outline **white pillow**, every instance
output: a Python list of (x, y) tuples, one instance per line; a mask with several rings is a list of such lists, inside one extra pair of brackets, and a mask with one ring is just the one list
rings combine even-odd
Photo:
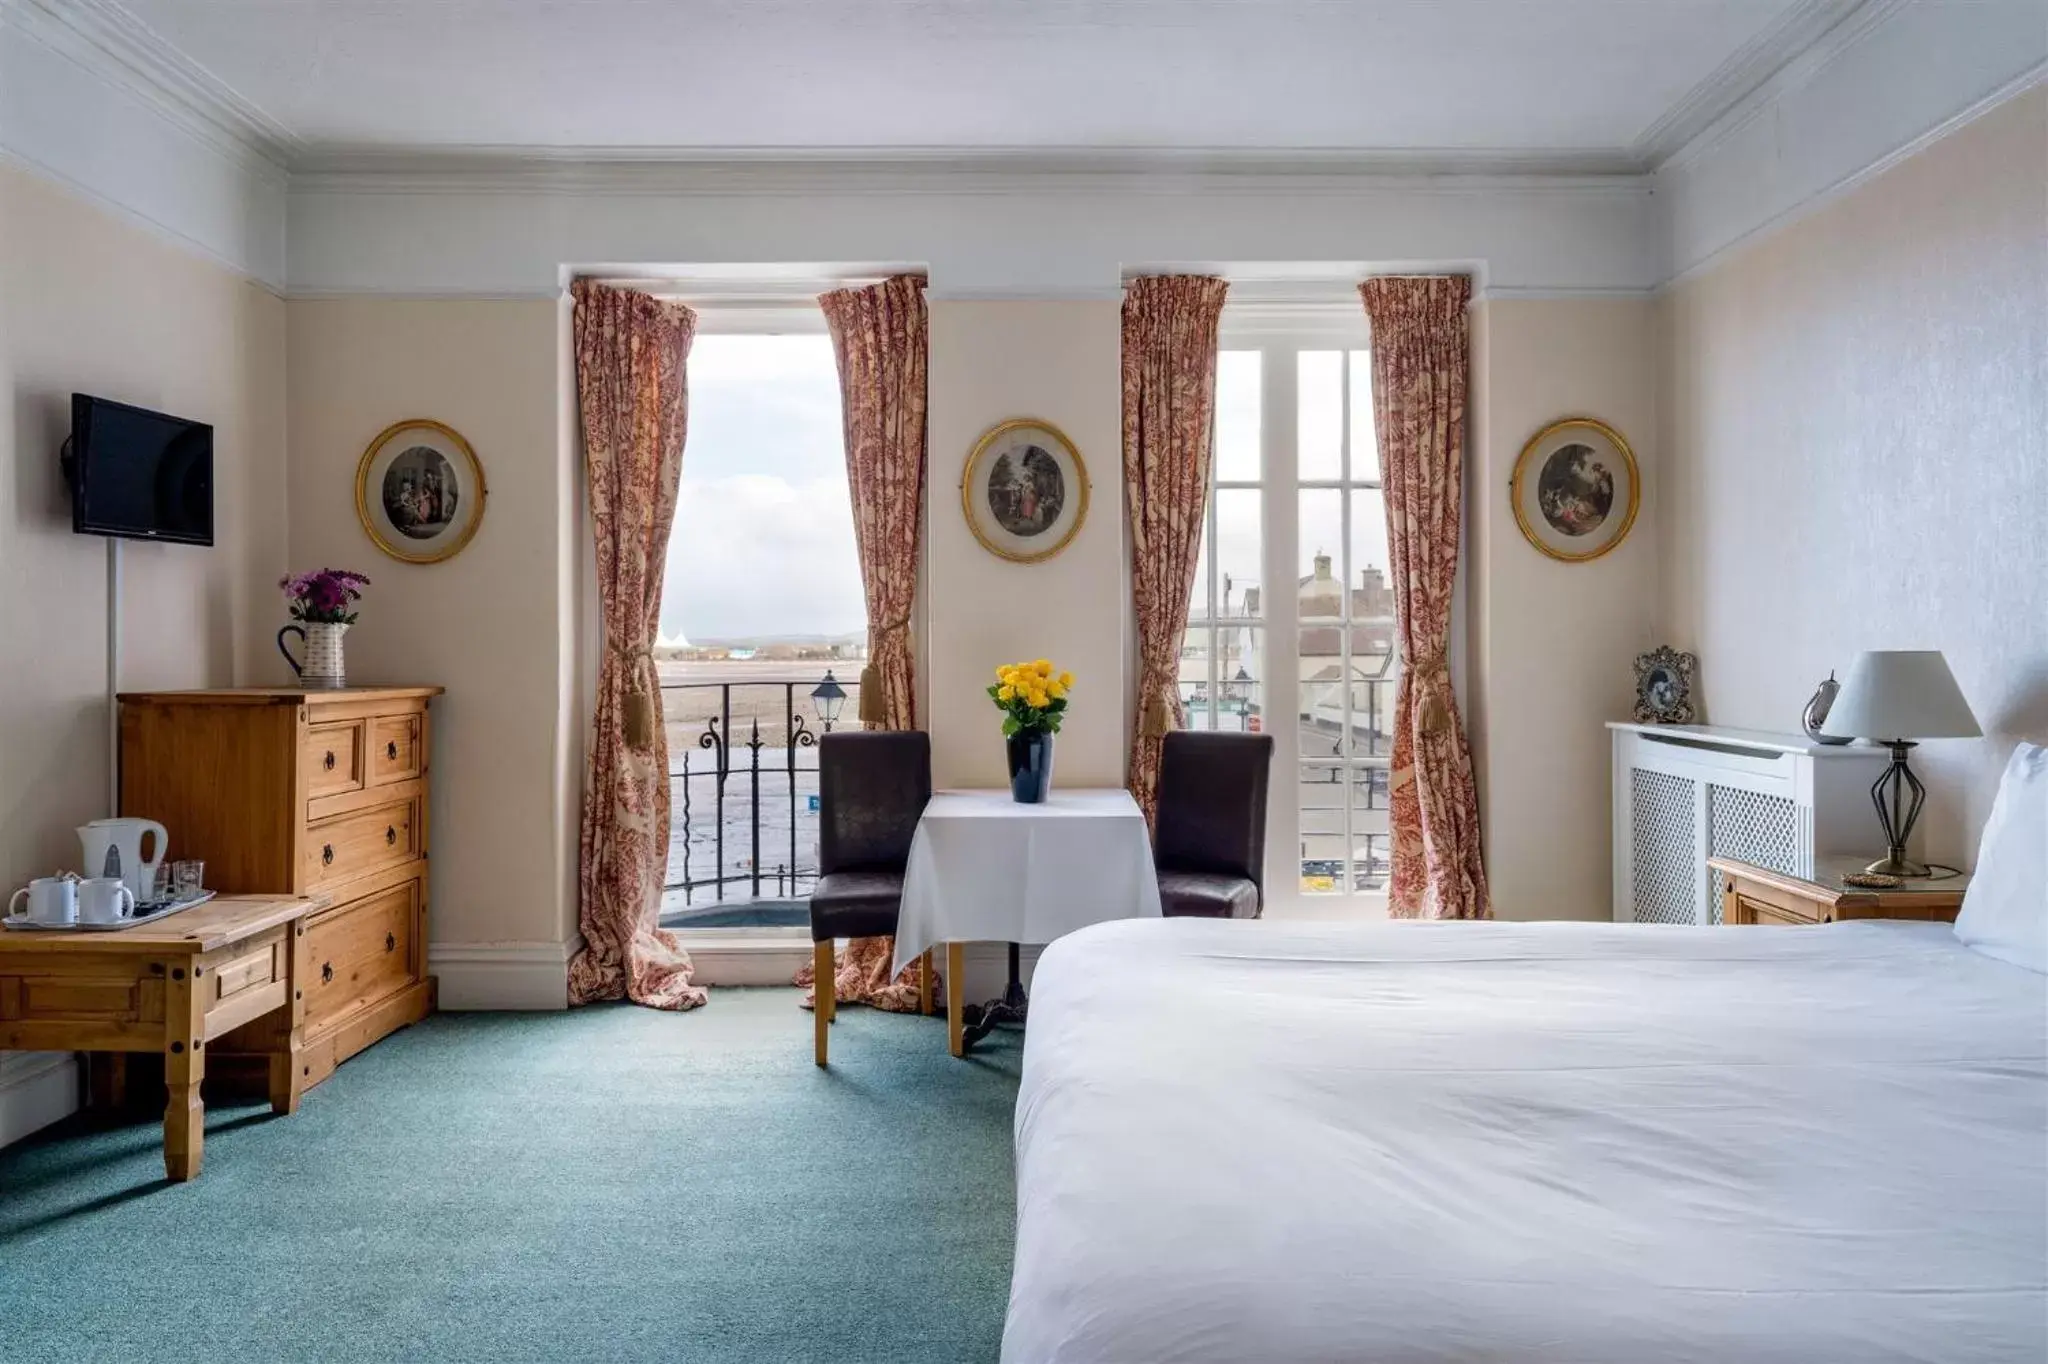
[(2048, 748), (2022, 743), (2016, 748), (2005, 771), (1981, 839), (1975, 871), (1954, 929), (1957, 938), (1980, 953), (2048, 975)]

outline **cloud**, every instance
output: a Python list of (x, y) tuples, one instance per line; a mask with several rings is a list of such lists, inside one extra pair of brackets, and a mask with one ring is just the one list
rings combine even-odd
[(849, 495), (844, 477), (797, 480), (754, 474), (692, 480), (686, 467), (667, 561), (660, 632), (698, 640), (744, 636), (851, 633), (864, 629), (865, 618)]

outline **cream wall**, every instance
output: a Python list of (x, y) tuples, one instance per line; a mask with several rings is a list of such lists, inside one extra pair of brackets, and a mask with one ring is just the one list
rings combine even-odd
[[(285, 304), (270, 293), (11, 166), (0, 165), (0, 436), (8, 469), (0, 488), (0, 888), (10, 892), (32, 876), (79, 864), (78, 824), (110, 814), (106, 698), (107, 540), (74, 535), (57, 453), (70, 428), (70, 397), (74, 389), (210, 422), (215, 426), (215, 547), (123, 544), (123, 686), (172, 689), (277, 679), (274, 582), (284, 567)], [(8, 1083), (20, 1065), (0, 1053), (0, 1143), (19, 1134)]]
[(1923, 745), (1914, 763), (1931, 788), (1922, 824), (1927, 855), (1967, 863), (2013, 741), (2048, 741), (2048, 88), (2035, 87), (1832, 204), (1673, 290), (1662, 303), (1662, 345), (1668, 354), (1664, 496), (1657, 503), (1665, 556), (1660, 612), (1674, 643), (1700, 653), (1706, 717), (1717, 724), (1792, 729), (1814, 683), (1867, 648), (1942, 648), (1988, 737)]
[[(563, 904), (573, 874), (574, 805), (565, 811), (562, 784), (579, 747), (565, 624), (571, 610), (574, 503), (560, 436), (559, 305), (553, 301), (294, 300), (289, 304), (290, 557), (294, 567), (353, 566), (373, 578), (347, 646), (351, 682), (434, 682), (448, 688), (434, 704), (433, 880), (429, 924), (435, 970), (443, 977), (444, 1002), (465, 1005), (466, 964), (548, 966), (549, 947), (567, 942), (574, 911)], [(479, 532), (456, 558), (434, 565), (410, 565), (383, 556), (360, 526), (354, 500), (356, 465), (365, 447), (388, 423), (427, 416), (455, 427), (477, 451), (486, 473), (489, 500)], [(559, 1005), (561, 948), (553, 947), (551, 972)]]
[[(1487, 301), (1474, 308), (1467, 553), (1468, 724), (1481, 791), (1483, 837), (1495, 914), (1503, 919), (1610, 918), (1609, 755), (1606, 721), (1628, 716), (1633, 692), (1632, 658), (1655, 642), (1657, 531), (1651, 511), (1662, 489), (1656, 425), (1655, 308), (1649, 300)], [(1627, 539), (1599, 560), (1566, 564), (1541, 555), (1520, 532), (1507, 494), (1514, 463), (1526, 441), (1548, 423), (1569, 416), (1593, 416), (1616, 428), (1630, 443), (1642, 474), (1644, 505)]]
[[(1121, 786), (1125, 767), (1128, 577), (1125, 565), (1121, 473), (1120, 303), (1114, 302), (934, 302), (930, 306), (927, 526), (925, 723), (933, 739), (935, 783), (940, 786), (1003, 786), (1008, 778), (997, 717), (984, 692), (998, 664), (1045, 656), (1077, 674), (1078, 685), (1056, 748), (1057, 782), (1067, 786)], [(1085, 524), (1058, 557), (1032, 565), (1012, 564), (989, 553), (974, 539), (961, 511), (960, 488), (968, 455), (982, 432), (1000, 420), (1021, 416), (1047, 419), (1069, 436), (1088, 466), (1092, 494)]]

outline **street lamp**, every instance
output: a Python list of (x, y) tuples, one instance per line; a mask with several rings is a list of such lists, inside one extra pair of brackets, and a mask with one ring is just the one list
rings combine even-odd
[(829, 669), (822, 682), (809, 693), (815, 712), (821, 721), (825, 732), (830, 733), (842, 709), (846, 694)]
[(1223, 686), (1226, 713), (1233, 714), (1239, 717), (1241, 730), (1246, 728), (1245, 718), (1249, 711), (1249, 693), (1253, 680), (1241, 663), (1234, 674)]

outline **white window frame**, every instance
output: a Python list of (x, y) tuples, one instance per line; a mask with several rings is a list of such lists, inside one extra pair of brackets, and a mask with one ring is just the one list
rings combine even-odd
[[(1350, 383), (1344, 383), (1340, 478), (1302, 481), (1298, 471), (1298, 354), (1307, 350), (1369, 351), (1370, 336), (1363, 309), (1347, 288), (1341, 301), (1225, 305), (1218, 349), (1261, 351), (1260, 480), (1217, 480), (1212, 463), (1210, 509), (1218, 489), (1253, 488), (1261, 490), (1261, 608), (1257, 619), (1215, 616), (1221, 569), (1213, 546), (1214, 529), (1205, 518), (1211, 611), (1210, 626), (1210, 694), (1212, 708), (1218, 693), (1218, 635), (1227, 628), (1256, 627), (1261, 650), (1260, 697), (1265, 729), (1275, 744), (1269, 795), (1265, 882), (1269, 913), (1282, 917), (1374, 918), (1385, 914), (1385, 890), (1309, 894), (1301, 889), (1301, 840), (1300, 777), (1303, 759), (1297, 713), (1301, 691), (1298, 662), (1301, 625), (1297, 592), (1288, 589), (1298, 578), (1300, 559), (1299, 498), (1304, 488), (1379, 488), (1376, 482), (1350, 480)], [(1338, 627), (1347, 668), (1350, 649), (1350, 498), (1345, 498), (1346, 516), (1339, 553), (1345, 619)], [(1347, 756), (1339, 761), (1356, 770), (1385, 763)], [(1347, 789), (1345, 820), (1349, 829), (1350, 799)]]

